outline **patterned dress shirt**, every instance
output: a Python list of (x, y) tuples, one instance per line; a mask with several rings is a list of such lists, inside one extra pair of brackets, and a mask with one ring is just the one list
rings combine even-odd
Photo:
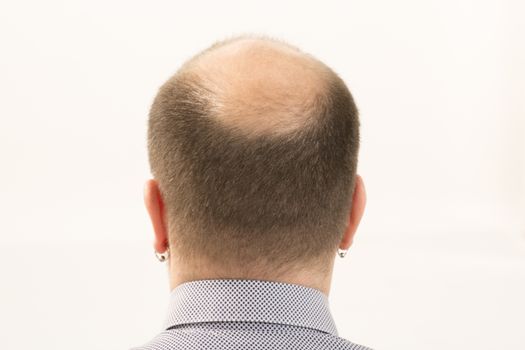
[(353, 343), (338, 336), (338, 332), (331, 314), (327, 296), (319, 290), (300, 285), (271, 281), (236, 279), (211, 279), (193, 281), (180, 284), (170, 294), (170, 307), (163, 332), (146, 344), (132, 349), (139, 350), (177, 350), (200, 349), (205, 350), (239, 349), (268, 350), (291, 349), (311, 350), (315, 349), (352, 350), (372, 350), (369, 348)]

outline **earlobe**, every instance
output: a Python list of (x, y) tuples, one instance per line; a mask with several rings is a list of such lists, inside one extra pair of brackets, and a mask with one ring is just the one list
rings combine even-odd
[(153, 179), (150, 179), (146, 181), (144, 188), (144, 202), (152, 223), (154, 234), (154, 247), (155, 251), (162, 253), (166, 251), (169, 245), (168, 240), (168, 235), (164, 215), (164, 204), (157, 181)]

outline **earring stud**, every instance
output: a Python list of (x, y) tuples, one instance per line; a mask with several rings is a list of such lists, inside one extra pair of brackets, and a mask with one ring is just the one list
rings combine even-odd
[(342, 258), (344, 258), (348, 251), (348, 249), (344, 250), (339, 248), (338, 251), (338, 255)]
[(155, 250), (154, 252), (157, 258), (160, 262), (165, 262), (169, 257), (169, 249), (166, 249), (166, 251), (162, 253), (160, 253)]

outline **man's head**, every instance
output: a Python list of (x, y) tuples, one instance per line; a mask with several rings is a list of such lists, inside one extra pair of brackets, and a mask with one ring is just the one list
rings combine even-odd
[(145, 201), (155, 229), (155, 249), (161, 253), (169, 247), (172, 269), (189, 269), (181, 279), (221, 277), (238, 278), (284, 279), (292, 272), (308, 271), (312, 274), (329, 274), (338, 248), (349, 248), (364, 208), (365, 198), (362, 181), (356, 174), (359, 139), (358, 112), (351, 95), (344, 83), (331, 69), (313, 57), (282, 41), (256, 36), (241, 36), (214, 44), (188, 61), (160, 89), (151, 108), (148, 127), (148, 146), (150, 166), (154, 179), (148, 181), (145, 188)]

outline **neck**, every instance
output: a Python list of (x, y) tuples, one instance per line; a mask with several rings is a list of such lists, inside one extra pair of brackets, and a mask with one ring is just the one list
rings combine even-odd
[(197, 267), (188, 265), (174, 259), (169, 262), (170, 289), (172, 290), (181, 284), (187, 282), (204, 279), (248, 279), (274, 281), (279, 282), (297, 284), (316, 289), (329, 296), (334, 261), (332, 258), (326, 269), (322, 272), (312, 269), (302, 269), (286, 272), (288, 273), (275, 273), (275, 271), (264, 272), (260, 271), (254, 272), (243, 272), (233, 269), (228, 269), (218, 270), (211, 264), (204, 265)]

